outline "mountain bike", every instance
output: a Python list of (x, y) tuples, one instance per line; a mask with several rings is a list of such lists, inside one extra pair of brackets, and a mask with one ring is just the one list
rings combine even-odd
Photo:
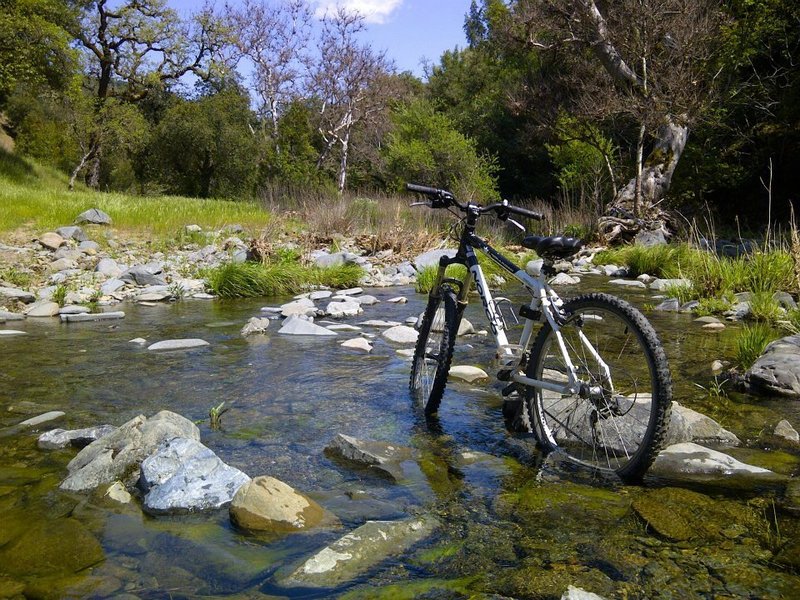
[[(662, 448), (670, 417), (672, 385), (666, 354), (653, 327), (635, 307), (621, 299), (604, 293), (590, 293), (564, 301), (546, 281), (555, 274), (554, 263), (577, 254), (583, 247), (582, 241), (571, 237), (526, 235), (521, 246), (534, 251), (544, 261), (538, 274), (515, 265), (476, 233), (477, 220), (487, 214), (526, 230), (513, 216), (541, 221), (543, 215), (504, 201), (484, 206), (470, 202), (459, 202), (450, 191), (408, 183), (407, 189), (426, 198), (413, 204), (448, 210), (458, 216), (458, 249), (453, 257), (442, 256), (419, 328), (411, 371), (409, 390), (428, 416), (437, 413), (446, 387), (457, 333), (471, 288), (474, 284), (496, 345), (497, 378), (505, 384), (503, 414), (511, 428), (531, 432), (545, 451), (562, 453), (568, 460), (602, 472), (612, 472), (628, 483), (640, 480)], [(513, 315), (523, 327), (518, 343), (509, 343), (502, 299), (495, 300), (476, 256), (476, 248), (519, 281), (532, 298)], [(463, 279), (447, 275), (450, 265), (463, 265), (467, 271)]]

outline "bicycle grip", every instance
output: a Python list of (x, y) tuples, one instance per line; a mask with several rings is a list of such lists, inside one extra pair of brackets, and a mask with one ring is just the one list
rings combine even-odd
[(544, 215), (530, 210), (514, 206), (509, 206), (508, 208), (511, 213), (528, 218), (535, 220), (544, 220)]
[(439, 189), (410, 183), (406, 183), (406, 188), (408, 191), (420, 193), (431, 196), (437, 196), (441, 195), (445, 191)]

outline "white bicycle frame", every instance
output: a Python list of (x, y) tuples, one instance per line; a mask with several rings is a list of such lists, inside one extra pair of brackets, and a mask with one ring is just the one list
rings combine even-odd
[[(561, 333), (561, 328), (555, 316), (564, 302), (546, 282), (543, 274), (538, 277), (533, 277), (501, 255), (487, 243), (476, 236), (471, 236), (478, 248), (493, 261), (511, 273), (525, 288), (531, 294), (530, 311), (540, 313), (539, 322), (547, 322), (554, 332), (567, 370), (568, 382), (564, 385), (527, 377), (517, 368), (517, 364), (528, 348), (531, 341), (535, 320), (526, 317), (517, 352), (509, 343), (505, 330), (505, 323), (499, 308), (492, 295), (482, 270), (479, 264), (472, 244), (464, 242), (463, 247), (469, 274), (463, 285), (459, 299), (464, 301), (473, 280), (474, 281), (493, 335), (496, 341), (498, 358), (512, 368), (510, 380), (519, 384), (558, 393), (564, 395), (580, 393), (581, 383), (577, 376), (575, 367), (570, 357)], [(614, 389), (609, 368), (580, 328), (577, 333), (581, 343), (595, 360), (603, 371), (608, 385)]]

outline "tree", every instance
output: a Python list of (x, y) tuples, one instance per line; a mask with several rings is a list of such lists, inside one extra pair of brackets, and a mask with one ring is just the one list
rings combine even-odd
[[(715, 79), (707, 70), (713, 59), (714, 40), (722, 22), (713, 0), (622, 0), (600, 3), (590, 0), (519, 0), (512, 3), (511, 16), (505, 32), (507, 37), (535, 51), (551, 53), (556, 60), (569, 65), (559, 83), (568, 91), (560, 93), (572, 114), (599, 119), (620, 119), (633, 124), (636, 132), (635, 176), (619, 190), (601, 224), (601, 229), (609, 240), (631, 238), (643, 225), (667, 227), (668, 216), (660, 206), (669, 190), (674, 172), (687, 141), (689, 130), (707, 106), (712, 97)], [(650, 150), (645, 160), (645, 147)]]
[(245, 0), (240, 9), (227, 9), (233, 30), (237, 32), (236, 45), (239, 55), (252, 63), (251, 86), (257, 97), (259, 115), (264, 123), (271, 123), (270, 135), (276, 144), (275, 149), (279, 155), (282, 149), (277, 142), (279, 135), (279, 119), (285, 106), (296, 97), (300, 88), (304, 65), (308, 61), (307, 50), (311, 35), (311, 12), (305, 0), (290, 0), (268, 3), (264, 0)]
[[(166, 0), (124, 0), (123, 2), (72, 0), (78, 15), (71, 32), (83, 52), (87, 73), (95, 99), (94, 110), (97, 118), (102, 120), (106, 103), (111, 97), (132, 103), (145, 97), (151, 89), (179, 79), (190, 72), (203, 77), (208, 76), (210, 60), (221, 42), (221, 29), (211, 10), (207, 7), (187, 23), (181, 22), (176, 12), (166, 7)], [(70, 186), (85, 167), (89, 168), (88, 183), (95, 188), (99, 182), (102, 148), (105, 141), (99, 132), (93, 132), (86, 145), (86, 151), (73, 171)]]
[(458, 197), (481, 202), (498, 200), (496, 177), (497, 167), (495, 162), (479, 154), (475, 142), (458, 132), (447, 117), (435, 111), (431, 103), (420, 99), (396, 110), (392, 116), (394, 128), (388, 137), (384, 152), (388, 177), (391, 188), (400, 189), (409, 181), (449, 189)]
[(392, 79), (389, 75), (394, 69), (393, 64), (387, 60), (384, 53), (377, 53), (370, 45), (358, 41), (358, 35), (364, 28), (364, 18), (356, 13), (349, 13), (340, 6), (336, 11), (325, 15), (318, 44), (318, 55), (310, 70), (310, 92), (320, 101), (319, 130), (325, 145), (317, 161), (318, 169), (322, 167), (334, 148), (338, 146), (339, 158), (337, 173), (337, 186), (340, 193), (346, 188), (348, 163), (352, 133), (355, 126), (365, 126), (374, 118), (386, 109), (392, 96)]

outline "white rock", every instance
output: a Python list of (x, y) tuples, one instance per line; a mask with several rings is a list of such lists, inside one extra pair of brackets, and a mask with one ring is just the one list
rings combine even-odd
[(105, 496), (109, 497), (110, 499), (122, 504), (128, 504), (132, 501), (132, 497), (121, 482), (117, 481), (112, 484), (105, 492)]
[(645, 289), (647, 288), (646, 284), (640, 281), (634, 280), (619, 279), (616, 279), (609, 281), (609, 284), (617, 285), (625, 287), (638, 288)]
[(310, 293), (307, 297), (313, 301), (322, 300), (330, 298), (333, 294), (333, 292), (329, 290), (319, 290)]
[(408, 344), (416, 343), (418, 336), (418, 332), (414, 329), (410, 327), (401, 325), (390, 328), (384, 331), (382, 335), (387, 339), (395, 343)]
[(364, 295), (362, 296), (355, 297), (351, 299), (362, 305), (370, 306), (376, 304), (380, 302), (377, 298), (371, 295)]
[(5, 337), (20, 336), (27, 335), (27, 332), (17, 330), (5, 329), (0, 329), (0, 337)]
[(326, 309), (326, 314), (334, 318), (354, 316), (362, 313), (363, 311), (359, 302), (349, 302), (345, 301), (343, 302), (333, 302), (329, 303)]
[(362, 287), (356, 287), (352, 288), (338, 291), (338, 295), (347, 296), (353, 296), (364, 293)]
[(774, 476), (773, 472), (763, 468), (743, 463), (728, 455), (691, 442), (670, 445), (659, 454), (651, 469), (651, 474), (665, 476), (725, 476), (738, 475), (761, 476)]
[(474, 333), (475, 330), (473, 324), (465, 318), (462, 318), (458, 329), (457, 336), (462, 336)]
[(332, 331), (341, 332), (357, 332), (363, 330), (359, 327), (347, 324), (332, 324), (330, 325), (326, 325), (326, 328)]
[(31, 317), (53, 317), (59, 313), (60, 307), (57, 303), (50, 301), (42, 300), (34, 303), (27, 308), (25, 312), (26, 316)]
[(350, 339), (342, 343), (341, 346), (345, 348), (357, 350), (367, 353), (371, 352), (373, 348), (369, 341), (364, 338), (359, 337), (359, 338)]
[(408, 302), (408, 299), (404, 296), (398, 296), (387, 300), (388, 303), (399, 304), (404, 304)]
[(580, 283), (580, 278), (571, 276), (566, 273), (562, 272), (554, 277), (549, 281), (549, 285), (554, 286), (563, 286), (576, 285)]
[(61, 411), (50, 411), (34, 417), (33, 417), (21, 422), (19, 425), (25, 427), (34, 427), (47, 422), (58, 419), (66, 415)]
[(136, 344), (142, 346), (146, 344), (147, 340), (143, 338), (139, 337), (140, 338), (136, 338), (129, 340), (129, 344), (130, 343)]
[(366, 327), (387, 328), (398, 327), (402, 323), (395, 321), (378, 320), (374, 319), (361, 322), (358, 324)]
[(779, 422), (776, 426), (774, 432), (775, 435), (796, 443), (800, 442), (800, 435), (788, 421), (784, 419)]
[(406, 358), (410, 358), (414, 356), (415, 350), (413, 349), (397, 349), (396, 352), (397, 354)]
[(560, 600), (605, 600), (605, 598), (598, 595), (570, 585), (567, 590), (562, 596)]
[(282, 326), (278, 333), (282, 334), (291, 335), (316, 336), (336, 336), (337, 333), (298, 317), (289, 317), (284, 321)]
[(692, 285), (690, 280), (686, 279), (655, 279), (648, 287), (652, 290), (663, 292), (669, 287), (689, 287)]
[(115, 312), (94, 313), (80, 314), (62, 314), (60, 317), (62, 322), (83, 322), (120, 319), (125, 317), (125, 313), (121, 311), (117, 311)]
[(152, 344), (146, 348), (151, 351), (174, 350), (178, 350), (195, 348), (209, 346), (208, 342), (204, 340), (195, 338), (191, 338), (187, 339), (180, 339), (166, 340)]
[(299, 315), (310, 316), (316, 315), (316, 308), (314, 302), (309, 299), (301, 299), (288, 303), (281, 306), (281, 313), (284, 317), (301, 316)]
[(487, 373), (481, 369), (473, 366), (458, 365), (450, 368), (449, 374), (449, 378), (464, 381), (470, 383), (481, 380), (487, 380), (489, 377)]
[(264, 334), (268, 328), (270, 322), (268, 318), (251, 317), (241, 331), (241, 336), (246, 336), (254, 334)]

